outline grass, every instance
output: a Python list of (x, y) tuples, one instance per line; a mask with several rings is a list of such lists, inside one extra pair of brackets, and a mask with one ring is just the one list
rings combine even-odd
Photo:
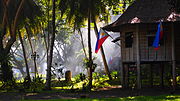
[(24, 101), (180, 101), (180, 95), (163, 95), (159, 96), (142, 96), (132, 97), (118, 98), (109, 98), (95, 99), (86, 98), (84, 99), (55, 99), (43, 100), (45, 99), (41, 100), (21, 100)]

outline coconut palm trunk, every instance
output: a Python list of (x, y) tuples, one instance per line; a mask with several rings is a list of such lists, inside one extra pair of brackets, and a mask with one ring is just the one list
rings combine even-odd
[(91, 28), (90, 30), (91, 26), (90, 27), (91, 19), (91, 13), (90, 8), (89, 6), (88, 13), (88, 45), (89, 51), (88, 49), (89, 53), (89, 82), (88, 87), (89, 85), (89, 90), (91, 90), (92, 86), (92, 63), (93, 65), (92, 57), (91, 44), (91, 32), (90, 34)]
[(52, 24), (52, 29), (53, 27), (52, 33), (50, 37), (50, 42), (49, 46), (50, 44), (49, 48), (50, 48), (48, 52), (48, 56), (47, 67), (47, 71), (46, 80), (45, 89), (50, 90), (51, 88), (51, 70), (52, 62), (53, 54), (53, 50), (55, 38), (55, 28), (56, 30), (55, 25), (55, 4), (56, 0), (53, 0), (53, 9)]
[(26, 53), (23, 41), (20, 31), (18, 30), (19, 39), (22, 47), (24, 59), (26, 67), (27, 78), (30, 83), (31, 81), (29, 70), (28, 63), (26, 55)]
[(37, 73), (38, 74), (36, 62), (36, 52), (34, 51), (32, 43), (30, 37), (30, 29), (29, 31), (27, 24), (25, 27), (27, 33), (27, 37), (29, 42), (29, 44), (31, 48), (31, 52), (34, 64), (34, 77), (36, 78)]

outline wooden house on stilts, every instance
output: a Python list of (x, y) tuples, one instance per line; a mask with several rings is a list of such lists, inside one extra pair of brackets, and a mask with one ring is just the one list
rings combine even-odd
[[(135, 69), (135, 74), (136, 78), (134, 82), (136, 87), (140, 89), (146, 81), (142, 79), (148, 79), (147, 83), (151, 86), (156, 85), (155, 78), (156, 80), (156, 75), (160, 75), (158, 77), (159, 85), (163, 86), (165, 81), (172, 81), (170, 85), (175, 89), (176, 85), (176, 77), (178, 73), (180, 61), (180, 14), (173, 11), (172, 6), (167, 0), (135, 0), (135, 2), (130, 6), (127, 9), (116, 21), (111, 24), (104, 27), (103, 29), (109, 31), (116, 32), (120, 32), (121, 51), (122, 65), (121, 73), (121, 77), (122, 86), (125, 87), (130, 86), (129, 83), (130, 81), (127, 75), (133, 75), (129, 71)], [(163, 37), (160, 42), (160, 46), (158, 50), (155, 50), (152, 46), (156, 34), (158, 23), (162, 20), (163, 32)], [(146, 69), (142, 68), (146, 67)]]

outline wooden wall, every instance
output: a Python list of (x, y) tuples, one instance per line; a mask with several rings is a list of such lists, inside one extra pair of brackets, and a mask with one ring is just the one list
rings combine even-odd
[(176, 53), (175, 57), (177, 62), (180, 63), (180, 22), (177, 22), (175, 23), (174, 24), (175, 38), (175, 55)]
[[(141, 62), (161, 61), (171, 61), (171, 30), (171, 24), (167, 23), (163, 23), (164, 39), (163, 45), (157, 50), (153, 50), (155, 49), (151, 46), (148, 46), (148, 40), (149, 32), (154, 31), (154, 36), (155, 36), (157, 29), (157, 24), (139, 24), (139, 34), (140, 52), (140, 58)], [(121, 53), (122, 59), (122, 61), (125, 62), (136, 62), (136, 35), (133, 35), (133, 46), (130, 48), (125, 48), (125, 33), (129, 32), (133, 32), (133, 34), (135, 34), (136, 24), (131, 24), (133, 25), (124, 25), (121, 29), (121, 39), (122, 50), (121, 48), (122, 54)], [(177, 42), (176, 46), (179, 45), (179, 46), (176, 51), (176, 52), (179, 51), (179, 56), (180, 54), (180, 34), (178, 34), (176, 40), (179, 40), (179, 42)]]
[(134, 39), (133, 37), (133, 43), (132, 48), (125, 48), (125, 33), (128, 32), (134, 32), (135, 28), (135, 26), (131, 25), (125, 25), (122, 30), (121, 34), (120, 35), (122, 40), (121, 41), (121, 51), (122, 61), (125, 62), (132, 62), (136, 61), (136, 53), (135, 49), (136, 51), (135, 42), (135, 35), (133, 35)]

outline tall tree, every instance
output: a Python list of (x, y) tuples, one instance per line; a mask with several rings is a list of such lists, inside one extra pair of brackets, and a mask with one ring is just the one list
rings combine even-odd
[(55, 30), (56, 28), (55, 25), (56, 27), (55, 22), (55, 12), (56, 4), (56, 0), (52, 0), (53, 4), (53, 8), (52, 12), (53, 10), (52, 23), (52, 34), (50, 35), (50, 39), (49, 43), (50, 41), (49, 45), (48, 54), (47, 69), (46, 83), (45, 88), (48, 90), (52, 89), (51, 88), (51, 69), (52, 65), (53, 51), (54, 44), (55, 38)]
[[(0, 0), (0, 36), (0, 62), (3, 75), (3, 81), (13, 80), (12, 79), (13, 75), (12, 74), (11, 68), (8, 61), (9, 61), (9, 55), (11, 47), (16, 40), (16, 32), (18, 27), (22, 27), (23, 23), (22, 22), (26, 20), (24, 19), (30, 19), (31, 21), (34, 20), (36, 15), (41, 13), (38, 12), (40, 11), (38, 7), (36, 5), (33, 0), (15, 0), (17, 1), (11, 0)], [(29, 12), (30, 11), (32, 12)], [(31, 14), (32, 13), (34, 14)]]
[(91, 32), (90, 34), (91, 30), (91, 24), (90, 26), (91, 20), (91, 4), (92, 6), (91, 2), (92, 4), (91, 0), (89, 0), (88, 5), (89, 3), (88, 8), (88, 46), (89, 50), (88, 48), (89, 54), (89, 64), (88, 62), (89, 66), (88, 65), (89, 69), (89, 82), (88, 87), (89, 85), (89, 90), (91, 90), (92, 86), (92, 67), (93, 63), (92, 59), (92, 55), (91, 42)]
[(31, 51), (31, 55), (33, 59), (34, 65), (34, 75), (35, 79), (37, 74), (38, 74), (36, 62), (36, 55), (37, 55), (34, 49), (33, 48), (33, 47), (30, 35), (30, 31), (27, 25), (25, 25), (26, 33), (27, 33), (27, 37), (30, 47)]
[(66, 13), (65, 14), (67, 15), (67, 19), (71, 21), (70, 22), (74, 23), (75, 27), (79, 28), (78, 27), (87, 19), (88, 19), (88, 39), (89, 55), (89, 63), (90, 73), (90, 77), (89, 79), (91, 84), (92, 77), (91, 79), (91, 75), (92, 73), (91, 68), (93, 63), (92, 60), (91, 44), (90, 31), (90, 27), (91, 19), (92, 17), (96, 18), (98, 16), (106, 14), (109, 12), (106, 12), (106, 7), (109, 6), (111, 8), (114, 4), (114, 6), (119, 4), (119, 0), (87, 0), (89, 1), (81, 0), (72, 0), (74, 1), (69, 0), (65, 0), (60, 2), (60, 9), (62, 14)]
[(31, 82), (31, 80), (30, 76), (28, 63), (27, 59), (26, 52), (23, 41), (22, 36), (20, 31), (18, 31), (18, 34), (20, 42), (22, 47), (24, 59), (25, 63), (27, 76), (28, 82)]

